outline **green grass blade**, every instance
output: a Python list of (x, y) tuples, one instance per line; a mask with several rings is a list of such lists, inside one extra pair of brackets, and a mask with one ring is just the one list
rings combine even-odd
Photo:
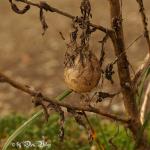
[[(7, 150), (8, 147), (13, 140), (22, 132), (27, 128), (28, 128), (28, 126), (32, 124), (35, 119), (41, 116), (42, 116), (43, 112), (43, 110), (41, 110), (39, 111), (30, 118), (25, 122), (18, 128), (16, 130), (13, 134), (9, 137), (4, 145), (2, 150)], [(65, 90), (64, 92), (59, 95), (54, 99), (58, 100), (62, 100), (70, 94), (72, 93), (72, 90)]]

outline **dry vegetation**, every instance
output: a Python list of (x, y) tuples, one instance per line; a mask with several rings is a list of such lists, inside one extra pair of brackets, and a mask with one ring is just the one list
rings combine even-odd
[[(63, 76), (63, 56), (66, 49), (64, 42), (61, 38), (59, 34), (60, 30), (66, 38), (70, 38), (69, 37), (68, 29), (70, 29), (70, 25), (71, 21), (64, 17), (60, 16), (56, 14), (51, 14), (47, 13), (46, 18), (49, 28), (44, 36), (41, 35), (42, 31), (41, 26), (37, 14), (37, 9), (33, 7), (31, 11), (24, 15), (23, 16), (17, 15), (11, 11), (9, 3), (5, 0), (1, 0), (0, 5), (0, 20), (1, 18), (0, 29), (1, 32), (0, 37), (0, 58), (1, 56), (0, 63), (1, 64), (0, 68), (3, 72), (17, 80), (23, 82), (27, 84), (29, 83), (38, 89), (41, 89), (49, 95), (54, 96), (66, 87), (64, 83)], [(19, 93), (14, 89), (5, 85), (1, 85), (0, 99), (0, 108), (1, 114), (7, 114), (10, 112), (28, 112), (29, 108), (33, 108), (29, 102), (29, 98), (23, 94)], [(123, 2), (123, 16), (125, 36), (125, 41), (126, 45), (132, 42), (135, 38), (141, 34), (143, 30), (140, 16), (137, 10), (138, 8), (136, 2), (128, 0), (125, 2)], [(92, 20), (95, 23), (99, 23), (105, 26), (110, 26), (109, 19), (108, 4), (105, 0), (96, 1), (98, 0), (93, 0), (91, 4), (92, 6), (92, 13), (94, 14)], [(129, 49), (127, 53), (129, 57), (129, 61), (133, 64), (135, 70), (143, 60), (147, 51), (146, 41), (142, 38)], [(80, 11), (78, 8), (80, 4), (79, 1), (67, 0), (60, 1), (56, 0), (51, 0), (51, 5), (56, 6), (61, 9), (76, 15), (80, 13)], [(99, 36), (100, 35), (95, 33), (92, 37), (91, 47), (96, 51), (100, 50), (98, 42), (95, 46), (95, 38), (98, 41), (102, 39), (103, 35)], [(107, 61), (108, 63), (114, 58), (113, 54), (113, 50), (110, 42), (107, 43), (110, 43), (106, 45)], [(146, 0), (144, 1), (148, 18), (150, 18), (150, 13), (149, 9), (150, 2)], [(110, 83), (106, 81), (106, 85), (106, 89), (114, 90), (114, 87), (107, 86)], [(116, 87), (115, 92), (119, 88), (115, 82)], [(19, 105), (24, 103), (26, 105)], [(116, 80), (119, 77), (115, 77)]]
[[(150, 41), (147, 28), (146, 16), (143, 11), (142, 0), (137, 1), (140, 5), (140, 12), (138, 5), (130, 2), (122, 3), (121, 8), (118, 0), (110, 0), (107, 2), (99, 1), (101, 2), (92, 1), (92, 12), (93, 16), (92, 21), (88, 25), (90, 10), (88, 11), (89, 6), (87, 1), (87, 6), (83, 3), (80, 8), (82, 14), (82, 18), (75, 18), (75, 17), (52, 8), (45, 3), (35, 4), (34, 3), (22, 0), (17, 0), (27, 4), (40, 8), (40, 19), (43, 25), (43, 29), (47, 28), (47, 23), (49, 27), (47, 32), (42, 36), (41, 24), (38, 22), (39, 20), (36, 9), (28, 12), (19, 21), (19, 15), (15, 15), (12, 13), (8, 15), (11, 19), (5, 22), (7, 20), (6, 15), (3, 20), (2, 25), (5, 29), (2, 30), (2, 46), (1, 56), (2, 66), (0, 76), (0, 81), (8, 83), (14, 87), (34, 97), (34, 102), (36, 106), (41, 105), (45, 111), (46, 119), (48, 119), (48, 108), (52, 109), (60, 115), (60, 135), (63, 140), (64, 132), (64, 112), (61, 107), (67, 108), (67, 111), (73, 115), (78, 123), (86, 127), (79, 117), (84, 117), (91, 130), (90, 138), (93, 138), (94, 132), (89, 122), (85, 111), (96, 113), (121, 122), (127, 124), (136, 142), (135, 148), (142, 150), (149, 148), (147, 136), (140, 120), (140, 112), (135, 100), (136, 92), (136, 86), (135, 86), (137, 74), (135, 75), (135, 71), (139, 65), (141, 65), (147, 53), (147, 49), (150, 50)], [(60, 18), (55, 14), (46, 14), (46, 25), (43, 15), (43, 9), (56, 12), (74, 20), (79, 26), (76, 28), (81, 28), (81, 45), (77, 46), (72, 53), (66, 53), (71, 61), (75, 62), (69, 69), (67, 61), (65, 69), (65, 81), (73, 90), (79, 92), (88, 91), (96, 85), (97, 81), (89, 81), (92, 87), (87, 87), (86, 84), (81, 87), (71, 83), (72, 79), (68, 75), (68, 69), (70, 76), (70, 68), (74, 69), (72, 66), (77, 65), (80, 69), (84, 69), (84, 61), (88, 61), (89, 67), (86, 66), (89, 70), (92, 65), (93, 70), (93, 75), (98, 79), (101, 77), (97, 74), (102, 68), (106, 78), (112, 82), (104, 80), (102, 91), (106, 91), (112, 93), (119, 93), (111, 103), (108, 101), (99, 104), (101, 109), (87, 104), (85, 105), (73, 105), (73, 103), (78, 103), (79, 97), (73, 95), (69, 103), (66, 103), (55, 101), (47, 96), (51, 97), (59, 91), (66, 88), (63, 78), (63, 58), (66, 48), (66, 41), (69, 41), (69, 33), (71, 21), (64, 18)], [(2, 107), (5, 111), (2, 110), (3, 114), (9, 113), (8, 109), (19, 112), (20, 110), (23, 112), (28, 111), (31, 106), (29, 103), (29, 98), (24, 95), (18, 95), (17, 91), (10, 88), (8, 92), (8, 86), (2, 85), (2, 94), (0, 96), (3, 100), (1, 101)], [(79, 2), (74, 2), (70, 3), (67, 1), (62, 3), (51, 2), (51, 5), (65, 11), (75, 15), (75, 16), (79, 14)], [(98, 62), (94, 55), (90, 51), (89, 49), (93, 49), (95, 53), (102, 58), (102, 63), (104, 58), (104, 66), (98, 69), (99, 65), (93, 65), (93, 61)], [(103, 43), (107, 42), (105, 58), (101, 57), (100, 52), (100, 42), (103, 38)], [(117, 94), (113, 94), (98, 92), (105, 97), (113, 98)], [(109, 109), (120, 114), (125, 112), (124, 116), (118, 115), (118, 116), (103, 110)], [(103, 31), (103, 33), (98, 34), (93, 30), (95, 33), (91, 34), (90, 26), (94, 29)], [(5, 5), (9, 7), (8, 3), (4, 2), (3, 11), (10, 10), (10, 8), (4, 9)], [(73, 37), (73, 44), (78, 45), (76, 42), (76, 38)], [(143, 27), (144, 27), (145, 38), (139, 35), (143, 34)], [(100, 89), (102, 84), (99, 84), (95, 90)], [(115, 73), (112, 81), (112, 76), (108, 75), (111, 73)], [(109, 37), (108, 42), (104, 37), (105, 35)], [(18, 12), (18, 8), (14, 7), (13, 10)], [(92, 24), (93, 22), (103, 26), (99, 26)], [(61, 38), (59, 32), (65, 39), (65, 41)], [(77, 62), (77, 56), (80, 56), (80, 60)], [(9, 0), (12, 6), (14, 5), (11, 0)], [(110, 69), (115, 66), (115, 71)], [(3, 73), (11, 77), (12, 78), (6, 77)], [(82, 74), (84, 81), (85, 79), (84, 73)], [(33, 85), (36, 89), (28, 86)], [(107, 5), (109, 1), (111, 8)], [(131, 79), (135, 76), (134, 82)], [(88, 41), (90, 35), (92, 35), (90, 40)], [(140, 20), (142, 15), (143, 22)], [(123, 19), (120, 14), (123, 13)], [(89, 78), (92, 78), (88, 72)], [(149, 17), (148, 10), (146, 13)], [(116, 107), (108, 107), (111, 105)], [(74, 34), (73, 30), (70, 33)], [(90, 41), (90, 48), (88, 47)], [(140, 36), (136, 41), (135, 39)], [(123, 101), (120, 101), (123, 97)], [(134, 42), (133, 46), (131, 43)], [(81, 81), (80, 83), (85, 83)], [(43, 95), (43, 90), (45, 94)]]

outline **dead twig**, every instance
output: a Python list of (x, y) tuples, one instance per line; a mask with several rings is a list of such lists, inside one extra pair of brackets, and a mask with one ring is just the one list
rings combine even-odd
[(148, 26), (147, 18), (145, 12), (144, 3), (143, 5), (143, 0), (136, 0), (139, 6), (139, 11), (141, 15), (142, 21), (144, 28), (144, 35), (146, 39), (148, 45), (149, 51), (149, 55), (150, 53), (150, 39), (149, 35)]
[[(129, 123), (130, 121), (130, 119), (124, 118), (122, 118), (118, 116), (111, 114), (101, 111), (98, 109), (94, 107), (90, 106), (74, 106), (74, 105), (63, 102), (60, 102), (47, 97), (48, 96), (44, 96), (40, 91), (41, 95), (42, 102), (43, 101), (47, 102), (56, 106), (59, 106), (64, 107), (68, 109), (75, 110), (91, 112), (104, 116), (113, 120), (119, 121), (123, 123)], [(22, 83), (17, 82), (12, 79), (1, 73), (0, 74), (0, 82), (2, 82), (7, 83), (15, 88), (20, 90), (34, 97), (36, 97), (39, 92), (39, 91), (34, 90), (30, 88), (29, 87), (29, 86), (21, 84)]]
[[(77, 17), (70, 14), (60, 10), (56, 8), (51, 6), (45, 2), (36, 3), (26, 0), (16, 0), (17, 2), (21, 2), (26, 4), (30, 6), (34, 6), (39, 8), (45, 10), (45, 11), (54, 12), (61, 15), (71, 19), (75, 19)], [(113, 30), (109, 29), (106, 28), (100, 25), (92, 24), (94, 23), (89, 23), (89, 24), (92, 28), (93, 26), (95, 30), (96, 29), (106, 33), (113, 32)], [(78, 18), (77, 21), (79, 23), (81, 23), (82, 19), (83, 18)]]
[(105, 55), (105, 51), (104, 47), (106, 42), (107, 42), (109, 36), (107, 32), (101, 41), (99, 41), (101, 44), (101, 49), (100, 58), (99, 63), (100, 61), (100, 67), (102, 67), (104, 60)]

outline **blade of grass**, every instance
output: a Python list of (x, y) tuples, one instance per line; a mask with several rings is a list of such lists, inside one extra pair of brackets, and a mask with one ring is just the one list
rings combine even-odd
[(143, 73), (140, 83), (138, 90), (139, 95), (138, 93), (137, 98), (137, 104), (138, 102), (139, 106), (140, 109), (141, 99), (143, 92), (144, 88), (144, 84), (147, 78), (150, 73), (150, 66), (148, 67), (147, 67)]
[[(31, 125), (35, 119), (41, 116), (42, 116), (43, 112), (43, 110), (38, 111), (36, 114), (35, 114), (32, 116), (18, 128), (17, 128), (13, 134), (8, 138), (3, 147), (2, 150), (7, 150), (8, 147), (13, 140), (22, 132), (27, 128), (30, 126), (28, 125)], [(72, 90), (65, 90), (64, 92), (59, 95), (54, 99), (59, 100), (61, 101), (62, 100), (70, 94), (72, 93)]]

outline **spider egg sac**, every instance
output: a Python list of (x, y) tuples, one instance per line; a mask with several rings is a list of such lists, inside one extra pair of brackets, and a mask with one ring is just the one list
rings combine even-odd
[(90, 51), (88, 51), (88, 54), (84, 54), (82, 58), (80, 54), (79, 54), (75, 56), (73, 60), (73, 64), (69, 65), (70, 66), (66, 65), (64, 69), (64, 78), (66, 83), (69, 88), (76, 92), (80, 93), (89, 92), (95, 87), (96, 87), (100, 79), (101, 73), (99, 62), (96, 56)]

